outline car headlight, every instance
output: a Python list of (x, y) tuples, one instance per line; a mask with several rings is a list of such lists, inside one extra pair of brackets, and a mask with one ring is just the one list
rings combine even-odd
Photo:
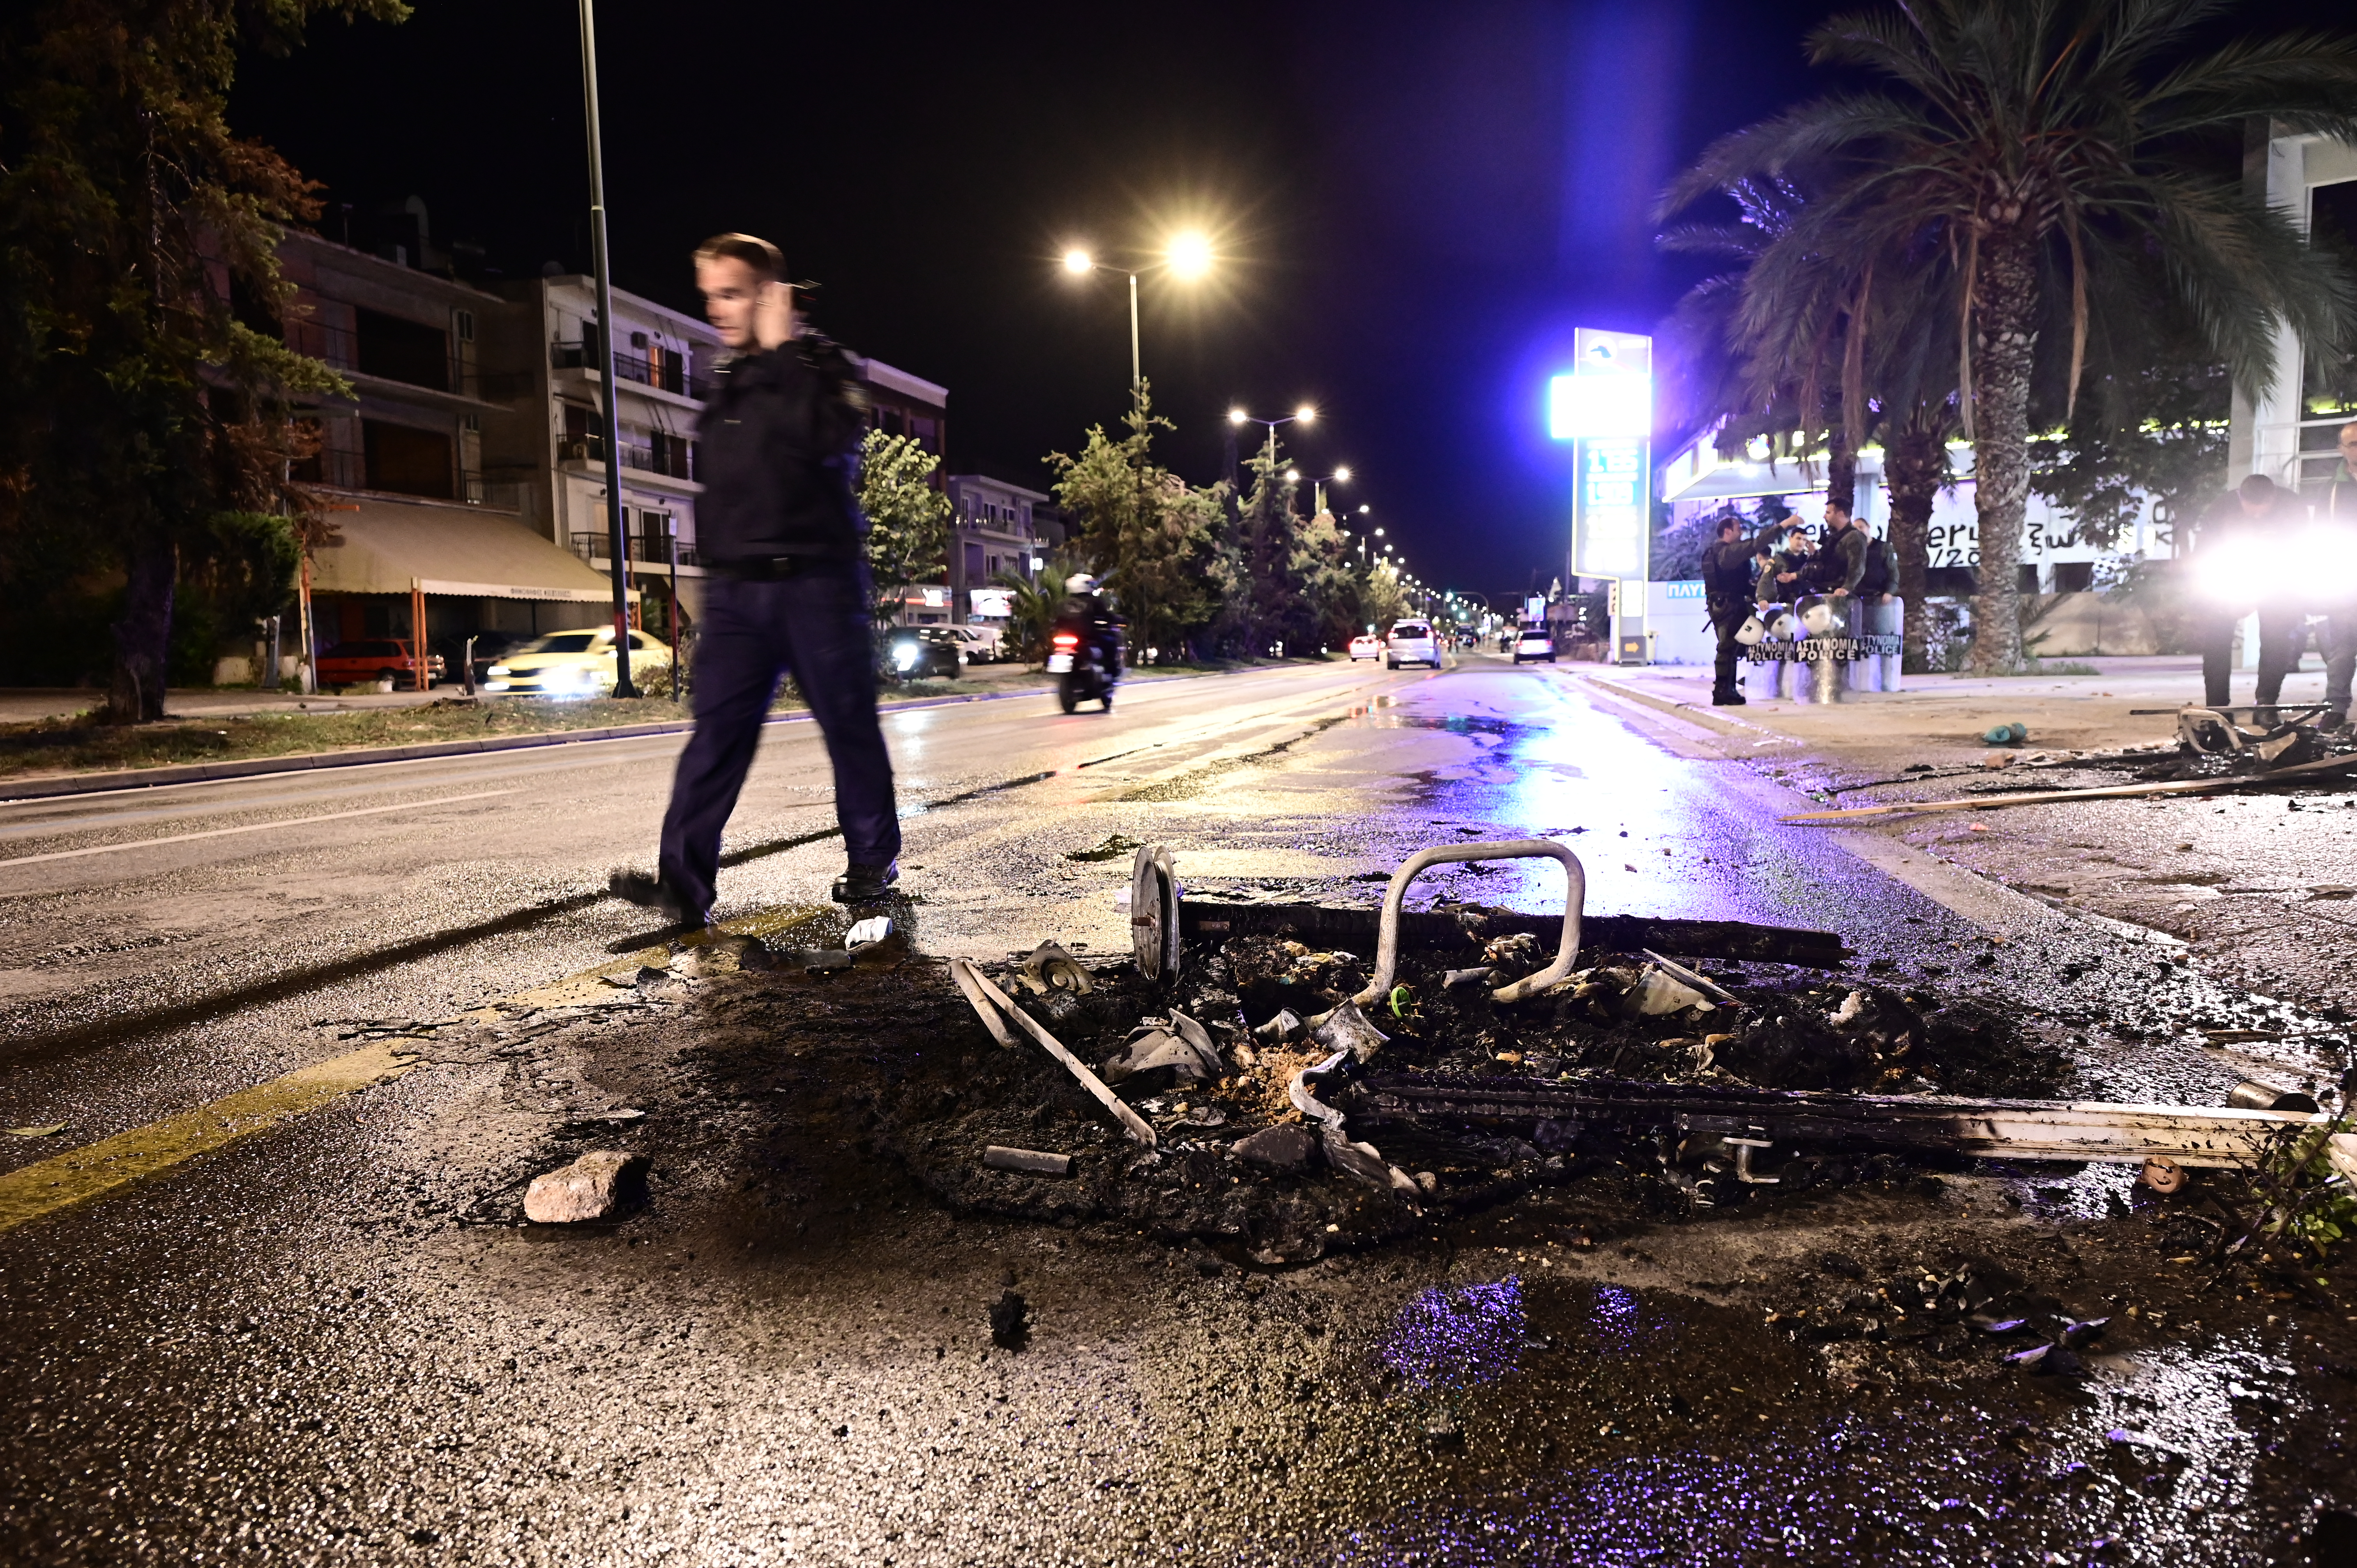
[(506, 678), (511, 676), (514, 672), (509, 666), (501, 664), (496, 664), (490, 667), (487, 671), (488, 676), (494, 678)]
[(920, 657), (919, 650), (912, 644), (895, 645), (892, 657), (895, 667), (902, 671), (907, 671), (914, 667)]

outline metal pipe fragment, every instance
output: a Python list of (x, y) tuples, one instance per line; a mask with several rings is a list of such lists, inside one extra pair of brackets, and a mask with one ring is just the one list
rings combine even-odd
[(998, 1145), (987, 1145), (981, 1162), (987, 1167), (1018, 1173), (1060, 1176), (1071, 1175), (1072, 1158), (1070, 1155), (1028, 1150)]
[(1159, 1147), (1156, 1131), (1114, 1094), (1097, 1075), (1076, 1058), (1039, 1024), (1026, 1014), (974, 965), (963, 959), (952, 959), (952, 973), (988, 1025), (988, 1010), (982, 1001), (974, 1001), (975, 990), (1069, 1069), (1088, 1091), (1116, 1117), (1134, 1139), (1150, 1149)]

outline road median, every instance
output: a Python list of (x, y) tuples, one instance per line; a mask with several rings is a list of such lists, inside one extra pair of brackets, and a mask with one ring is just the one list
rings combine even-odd
[[(679, 705), (664, 703), (668, 716), (645, 722), (509, 730), (499, 734), (448, 736), (398, 744), (301, 750), (141, 767), (52, 771), (0, 779), (0, 802), (20, 801), (332, 768), (414, 761), (554, 746), (636, 739), (686, 733), (694, 721)], [(504, 719), (546, 718), (551, 715), (511, 711), (462, 699), (449, 704), (350, 714), (270, 716), (232, 722), (233, 729), (184, 725), (151, 737), (166, 743), (199, 732), (234, 747), (242, 744), (267, 746), (286, 739), (283, 725), (302, 725), (316, 728), (432, 731)], [(1026, 684), (996, 691), (944, 693), (881, 703), (885, 714), (1043, 694), (1044, 685)], [(15, 738), (20, 756), (54, 734), (62, 751), (71, 747), (76, 731), (59, 727), (26, 726)], [(1235, 671), (1193, 671), (1168, 675), (1142, 673), (1137, 677), (1157, 682), (1247, 671), (1263, 666), (1241, 666)], [(764, 723), (783, 725), (809, 721), (808, 710), (797, 706), (774, 712)], [(597, 699), (595, 706), (570, 710), (595, 717), (605, 707), (644, 712), (644, 705)]]

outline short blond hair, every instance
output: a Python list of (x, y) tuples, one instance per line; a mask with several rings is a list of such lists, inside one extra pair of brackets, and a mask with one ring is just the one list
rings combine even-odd
[(724, 233), (706, 240), (694, 252), (694, 259), (700, 265), (724, 259), (741, 261), (764, 281), (782, 280), (785, 270), (782, 255), (777, 247), (764, 239), (742, 233)]

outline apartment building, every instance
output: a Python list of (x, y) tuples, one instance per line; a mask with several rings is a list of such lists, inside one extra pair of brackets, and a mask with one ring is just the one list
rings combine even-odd
[[(322, 492), (338, 535), (307, 567), (317, 641), (407, 635), (422, 622), (429, 643), (454, 662), (468, 635), (507, 643), (545, 631), (604, 624), (611, 616), (611, 560), (602, 415), (603, 382), (592, 280), (576, 274), (480, 284), (412, 264), (436, 252), (391, 244), (380, 254), (297, 231), (282, 245), (282, 264), (296, 291), (284, 317), (288, 343), (342, 371), (355, 395), (305, 411), (319, 435), (319, 452), (300, 475)], [(671, 641), (700, 614), (704, 572), (697, 547), (695, 433), (720, 341), (705, 321), (617, 288), (612, 293), (627, 592), (637, 624)], [(947, 390), (879, 361), (856, 358), (877, 427), (944, 451)], [(425, 234), (422, 203), (411, 202), (415, 227)]]
[(496, 466), (497, 453), (512, 443), (533, 391), (518, 362), (494, 350), (515, 309), (501, 295), (460, 278), (418, 270), (403, 252), (379, 256), (310, 234), (290, 231), (280, 248), (281, 267), (295, 291), (282, 315), (287, 343), (337, 369), (354, 394), (303, 411), (317, 439), (317, 454), (296, 471), (322, 494), (334, 536), (306, 563), (306, 587), (315, 643), (416, 634), (452, 657), (468, 634), (522, 638), (548, 630), (599, 624), (610, 617), (610, 586), (535, 523), (530, 476)]
[[(486, 470), (498, 483), (516, 485), (525, 522), (604, 580), (612, 572), (602, 413), (603, 390), (594, 281), (576, 274), (505, 284), (500, 290), (509, 306), (490, 328), (488, 351), (496, 363), (515, 367), (521, 385), (515, 415), (485, 449)], [(700, 608), (703, 573), (696, 548), (694, 434), (720, 339), (705, 321), (617, 288), (611, 291), (626, 573), (641, 607), (640, 624), (664, 640), (675, 640), (681, 618), (692, 624)]]
[(1032, 583), (1061, 535), (1060, 531), (1045, 526), (1054, 512), (1048, 495), (1003, 480), (978, 475), (954, 475), (945, 481), (953, 513), (948, 554), (945, 604), (952, 612), (942, 618), (985, 624), (1002, 623), (1009, 614), (1009, 593), (998, 580), (1008, 574)]

